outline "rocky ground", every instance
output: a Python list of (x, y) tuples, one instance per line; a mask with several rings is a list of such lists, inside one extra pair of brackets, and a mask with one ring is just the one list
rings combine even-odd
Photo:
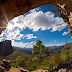
[[(16, 68), (15, 68), (10, 65), (10, 61), (5, 59), (4, 58), (1, 62), (0, 60), (0, 72), (31, 72), (27, 70), (26, 70), (19, 66)], [(72, 60), (64, 63), (59, 64), (58, 68), (54, 71), (50, 71), (53, 72), (72, 72)], [(37, 69), (39, 70), (31, 71), (32, 72), (48, 72), (48, 70), (47, 70)]]

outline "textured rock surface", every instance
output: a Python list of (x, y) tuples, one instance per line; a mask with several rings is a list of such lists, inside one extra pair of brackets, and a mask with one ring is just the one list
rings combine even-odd
[(13, 47), (11, 45), (11, 41), (9, 40), (5, 40), (7, 41), (0, 42), (0, 56), (6, 56), (12, 53), (13, 51)]
[(48, 70), (47, 70), (37, 69), (39, 70), (31, 71), (32, 72), (48, 72)]
[(6, 72), (20, 72), (22, 71), (18, 70), (18, 68), (11, 67), (9, 71)]
[(4, 72), (9, 70), (11, 68), (10, 61), (5, 59), (3, 59), (0, 63), (0, 72)]
[(0, 61), (0, 72), (29, 72), (29, 71), (24, 69), (21, 67), (15, 68), (10, 65), (10, 61), (9, 60), (3, 59), (4, 60)]
[(9, 71), (5, 71), (8, 72), (29, 72), (29, 71), (22, 68), (22, 70), (18, 68), (11, 67)]
[(18, 70), (21, 72), (29, 72), (29, 71), (19, 66), (18, 65)]
[[(64, 21), (68, 24), (70, 22), (66, 20), (70, 20), (69, 18), (71, 17), (72, 19), (71, 15), (68, 19), (69, 14), (70, 16), (70, 12), (72, 12), (72, 0), (0, 0), (0, 34), (2, 31), (3, 30), (6, 28), (6, 24), (7, 24), (9, 20), (13, 19), (15, 17), (25, 13), (31, 9), (35, 8), (42, 5), (49, 4), (54, 4), (56, 5), (60, 4), (58, 5), (62, 8), (61, 10), (65, 10), (66, 11), (66, 15), (65, 16), (64, 12), (61, 11), (62, 15), (61, 13), (62, 16), (60, 17), (63, 17)], [(71, 31), (71, 27), (69, 31), (70, 31), (70, 36), (72, 36)], [(63, 4), (67, 4), (66, 5), (64, 9), (64, 5), (62, 6), (60, 6), (61, 5)], [(70, 23), (71, 25), (72, 23), (72, 22)], [(69, 27), (71, 26), (70, 24)], [(65, 17), (65, 18), (64, 19), (64, 17)], [(67, 18), (67, 19), (66, 19), (66, 18)]]
[(66, 72), (66, 69), (61, 69), (57, 72)]

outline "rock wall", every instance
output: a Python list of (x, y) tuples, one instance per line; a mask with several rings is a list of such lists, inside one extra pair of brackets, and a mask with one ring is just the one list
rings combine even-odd
[(12, 53), (13, 51), (13, 47), (11, 45), (11, 41), (9, 40), (5, 40), (7, 41), (0, 42), (0, 56), (6, 56)]
[(71, 16), (72, 8), (72, 0), (0, 0), (0, 33), (6, 28), (8, 21), (14, 18), (15, 17), (25, 13), (31, 9), (38, 7), (42, 5), (51, 4), (57, 5), (59, 9), (61, 9), (60, 13), (62, 18), (63, 18), (66, 23), (69, 24), (69, 33), (71, 37), (72, 35), (71, 27), (72, 23), (72, 14)]

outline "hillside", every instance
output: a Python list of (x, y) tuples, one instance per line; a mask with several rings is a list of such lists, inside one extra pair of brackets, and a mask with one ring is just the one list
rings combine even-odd
[[(6, 72), (14, 72), (15, 71), (15, 72), (20, 72), (18, 66), (22, 67), (22, 68), (25, 68), (23, 70), (29, 70), (27, 71), (28, 72), (28, 71), (34, 71), (35, 70), (35, 72), (39, 69), (42, 69), (47, 71), (48, 70), (49, 72), (55, 72), (55, 71), (59, 71), (59, 70), (69, 70), (67, 72), (71, 72), (72, 70), (71, 68), (72, 68), (71, 64), (72, 64), (72, 60), (70, 60), (65, 62), (65, 61), (60, 61), (60, 58), (61, 58), (60, 54), (57, 54), (57, 55), (52, 55), (52, 56), (49, 56), (45, 54), (45, 55), (32, 55), (32, 54), (27, 54), (23, 52), (16, 51), (11, 54), (11, 55), (5, 57), (5, 59), (10, 60), (11, 61), (11, 68), (9, 69), (9, 71)], [(57, 64), (58, 66), (54, 68), (55, 70), (53, 71), (53, 69), (52, 68), (53, 66), (56, 66), (56, 64)], [(55, 59), (53, 60), (53, 58)], [(54, 61), (54, 63), (52, 63)], [(41, 72), (40, 70), (39, 72)], [(59, 60), (58, 60), (59, 57)], [(51, 62), (51, 65), (50, 62)], [(49, 70), (52, 70), (52, 71)], [(54, 57), (52, 58), (52, 57)], [(55, 64), (55, 63), (57, 63)], [(52, 66), (52, 65), (54, 65)], [(71, 71), (70, 71), (71, 70)]]
[(23, 52), (28, 54), (32, 54), (32, 48), (23, 48), (13, 47), (18, 51)]
[(19, 56), (23, 57), (24, 58), (29, 58), (33, 56), (34, 55), (23, 53), (25, 52), (15, 51), (13, 53), (7, 56), (6, 55), (6, 59), (9, 59), (11, 61), (15, 59)]

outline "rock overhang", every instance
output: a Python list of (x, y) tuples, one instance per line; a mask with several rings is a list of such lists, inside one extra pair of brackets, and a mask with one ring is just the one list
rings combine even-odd
[(72, 37), (72, 28), (71, 30), (72, 22), (72, 6), (71, 8), (72, 4), (72, 0), (0, 0), (0, 33), (4, 30), (5, 30), (6, 27), (9, 20), (12, 20), (13, 18), (23, 14), (34, 8), (38, 7), (42, 5), (50, 4), (55, 5), (55, 6), (58, 10), (58, 12), (59, 12), (61, 17), (63, 18), (64, 22), (66, 22), (69, 27), (69, 30), (68, 28), (70, 36)]

